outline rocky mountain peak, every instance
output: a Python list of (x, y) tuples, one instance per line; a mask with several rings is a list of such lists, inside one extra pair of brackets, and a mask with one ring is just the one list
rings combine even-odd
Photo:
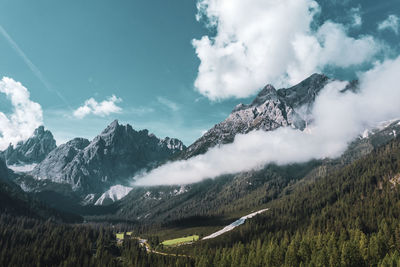
[(277, 100), (278, 96), (277, 95), (277, 91), (273, 85), (269, 84), (268, 84), (260, 91), (256, 97), (249, 106), (242, 103), (238, 104), (233, 110), (232, 113), (242, 110), (248, 109), (250, 107), (256, 107), (264, 103), (268, 100)]
[(43, 162), (35, 167), (31, 174), (38, 179), (49, 179), (54, 182), (61, 183), (70, 184), (74, 190), (86, 193), (102, 193), (106, 189), (119, 183), (125, 184), (136, 172), (156, 165), (166, 160), (176, 152), (185, 148), (183, 144), (179, 140), (171, 138), (160, 139), (145, 130), (136, 131), (129, 124), (125, 125), (120, 125), (116, 119), (110, 124), (97, 136), (90, 142), (84, 139), (75, 139), (61, 146), (53, 153), (49, 154)]
[(182, 151), (186, 149), (186, 147), (183, 143), (183, 142), (179, 140), (180, 139), (166, 137), (159, 142), (164, 145), (169, 149), (173, 151), (173, 153), (174, 153)]
[(45, 133), (45, 129), (44, 126), (39, 126), (36, 130), (35, 128), (34, 135), (35, 136), (43, 135)]
[(100, 136), (111, 135), (118, 131), (121, 127), (118, 121), (119, 120), (115, 120), (109, 124), (101, 133)]
[(131, 125), (127, 124), (128, 125), (123, 125), (119, 124), (118, 120), (115, 120), (105, 128), (99, 135), (95, 137), (91, 143), (91, 146), (97, 147), (101, 146), (118, 149), (118, 147), (123, 147), (125, 142), (127, 142), (130, 138), (138, 133), (133, 129)]
[(309, 77), (298, 84), (289, 88), (281, 89), (277, 91), (279, 97), (284, 98), (286, 102), (294, 108), (302, 106), (306, 104), (311, 104), (314, 102), (315, 98), (322, 89), (327, 85), (330, 80), (326, 75), (314, 73)]
[(270, 131), (282, 127), (288, 126), (302, 130), (306, 127), (306, 118), (302, 118), (297, 109), (306, 105), (306, 111), (310, 110), (318, 93), (322, 90), (329, 81), (328, 77), (322, 74), (314, 74), (293, 87), (276, 90), (271, 84), (267, 85), (260, 91), (251, 104), (241, 104), (237, 105), (229, 116), (223, 121), (217, 124), (203, 135), (184, 152), (181, 157), (186, 158), (204, 153), (211, 147), (221, 144), (233, 142), (235, 136), (240, 133), (242, 134), (247, 133), (253, 130), (261, 130)]
[(261, 90), (253, 101), (250, 106), (257, 106), (263, 103), (268, 100), (275, 99), (277, 98), (277, 90), (270, 84), (268, 84)]
[(5, 151), (0, 152), (0, 156), (6, 161), (7, 165), (20, 165), (38, 163), (42, 161), (52, 150), (56, 148), (56, 142), (52, 134), (49, 130), (45, 130), (44, 126), (39, 126), (34, 132), (32, 137), (31, 137), (25, 141), (20, 142), (14, 147), (10, 145)]

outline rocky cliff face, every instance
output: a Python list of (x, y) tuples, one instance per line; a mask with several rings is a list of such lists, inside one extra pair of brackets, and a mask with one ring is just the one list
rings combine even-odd
[[(329, 78), (324, 75), (318, 74), (314, 74), (300, 83), (290, 88), (277, 90), (271, 85), (267, 85), (257, 96), (252, 103), (247, 105), (243, 104), (237, 105), (227, 119), (217, 124), (207, 132), (187, 149), (181, 156), (181, 158), (187, 158), (204, 153), (210, 148), (217, 145), (233, 142), (235, 135), (240, 133), (242, 134), (261, 129), (267, 131), (271, 131), (283, 126), (288, 126), (300, 129), (305, 129), (307, 118), (303, 115), (310, 111), (315, 98), (329, 81)], [(301, 107), (301, 114), (299, 111)]]
[(37, 179), (49, 179), (54, 182), (70, 184), (75, 191), (81, 191), (85, 193), (101, 193), (112, 186), (120, 183), (124, 183), (135, 174), (139, 170), (151, 167), (173, 155), (174, 153), (182, 151), (186, 147), (179, 140), (170, 138), (160, 139), (146, 130), (136, 131), (129, 125), (120, 125), (118, 121), (114, 121), (99, 135), (90, 142), (83, 139), (75, 139), (60, 147), (48, 155), (31, 173)]
[(82, 138), (76, 138), (66, 143), (61, 145), (48, 154), (48, 155), (40, 164), (35, 167), (31, 173), (33, 176), (40, 180), (47, 179), (51, 179), (52, 181), (62, 183), (64, 178), (63, 176), (63, 172), (67, 166), (74, 158), (74, 157), (90, 144), (89, 140)]
[(19, 142), (14, 148), (11, 144), (5, 151), (0, 152), (0, 155), (8, 165), (22, 165), (38, 163), (42, 161), (56, 146), (56, 142), (51, 132), (47, 130), (45, 130), (43, 126), (39, 126), (34, 132), (33, 136), (27, 140), (23, 142)]

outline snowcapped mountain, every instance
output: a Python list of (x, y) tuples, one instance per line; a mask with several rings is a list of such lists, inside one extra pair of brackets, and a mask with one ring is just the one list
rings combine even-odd
[(60, 146), (51, 153), (39, 164), (34, 169), (30, 174), (36, 179), (41, 180), (50, 180), (57, 183), (70, 184), (74, 191), (78, 191), (85, 194), (92, 193), (102, 193), (110, 188), (110, 187), (125, 181), (130, 178), (139, 170), (149, 168), (167, 159), (174, 154), (181, 151), (186, 148), (180, 140), (170, 138), (160, 139), (146, 130), (136, 131), (129, 124), (125, 125), (120, 125), (116, 119), (99, 135), (90, 142), (85, 139), (75, 139), (65, 144)]
[(5, 150), (0, 153), (0, 157), (3, 158), (7, 165), (10, 166), (14, 165), (19, 166), (29, 165), (36, 164), (42, 161), (56, 146), (56, 142), (52, 134), (49, 130), (45, 130), (43, 126), (39, 126), (34, 132), (33, 136), (26, 140), (27, 141), (19, 142), (15, 147), (11, 145)]
[[(261, 129), (267, 131), (271, 131), (280, 127), (289, 126), (302, 130), (305, 128), (307, 118), (303, 117), (310, 109), (317, 95), (330, 80), (327, 76), (320, 74), (314, 74), (297, 85), (290, 88), (277, 90), (271, 85), (267, 85), (257, 96), (252, 103), (247, 105), (243, 104), (237, 105), (229, 116), (223, 121), (217, 124), (190, 146), (180, 157), (187, 158), (204, 153), (210, 148), (217, 145), (233, 142), (235, 135), (240, 133), (242, 134)], [(301, 107), (303, 109), (301, 113), (297, 110)]]

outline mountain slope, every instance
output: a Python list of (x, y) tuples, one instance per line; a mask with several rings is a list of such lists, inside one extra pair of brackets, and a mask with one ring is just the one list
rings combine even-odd
[(47, 179), (47, 177), (51, 177), (51, 180), (55, 182), (63, 182), (63, 174), (62, 172), (66, 165), (70, 163), (79, 152), (89, 145), (89, 140), (82, 138), (76, 138), (68, 142), (59, 146), (48, 154), (48, 156), (38, 165), (34, 168), (31, 174), (39, 180)]
[(248, 221), (241, 227), (210, 241), (197, 243), (191, 250), (198, 265), (235, 266), (239, 263), (243, 266), (398, 266), (400, 262), (399, 230), (400, 206), (400, 138), (396, 139), (347, 166), (311, 183), (306, 183), (298, 187), (292, 192), (270, 203), (268, 211)]
[(194, 184), (181, 186), (134, 187), (129, 194), (113, 206), (118, 210), (110, 217), (127, 218), (145, 223), (161, 222), (174, 224), (174, 221), (179, 224), (192, 218), (197, 218), (197, 223), (201, 224), (200, 218), (227, 216), (233, 216), (237, 214), (244, 214), (249, 211), (263, 208), (271, 201), (287, 194), (303, 184), (318, 180), (334, 172), (371, 153), (374, 149), (385, 145), (397, 136), (393, 133), (400, 131), (400, 121), (396, 120), (381, 129), (373, 130), (367, 138), (361, 136), (352, 142), (342, 156), (336, 159), (315, 160), (304, 164), (293, 164), (284, 166), (268, 165), (259, 170), (254, 170), (231, 175), (226, 175)]
[(47, 219), (52, 218), (56, 220), (71, 222), (80, 222), (82, 218), (80, 216), (72, 214), (60, 212), (50, 208), (33, 196), (22, 191), (19, 186), (14, 183), (15, 175), (6, 166), (4, 162), (0, 159), (0, 213), (19, 216), (26, 216), (34, 218)]
[(15, 147), (11, 145), (4, 151), (0, 152), (0, 157), (9, 165), (22, 165), (38, 163), (42, 161), (56, 146), (56, 142), (52, 134), (49, 130), (45, 130), (43, 126), (39, 126), (34, 132), (33, 136), (25, 141), (17, 143)]

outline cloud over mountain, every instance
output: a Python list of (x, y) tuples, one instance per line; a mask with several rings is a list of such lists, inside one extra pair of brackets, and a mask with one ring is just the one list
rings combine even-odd
[(29, 91), (19, 82), (17, 82), (12, 79), (4, 76), (0, 82), (0, 92), (6, 95), (11, 102), (12, 106), (12, 110), (10, 114), (6, 114), (0, 111), (0, 150), (4, 149), (11, 143), (15, 145), (20, 141), (28, 139), (37, 127), (43, 124), (43, 114), (41, 105), (31, 100)]
[[(198, 40), (193, 40), (193, 44), (200, 62), (195, 86), (198, 91), (212, 100), (222, 99), (232, 97), (247, 97), (253, 94), (267, 82), (277, 85), (292, 85), (307, 77), (313, 73), (322, 71), (326, 66), (344, 68), (352, 67), (373, 61), (376, 55), (382, 48), (380, 43), (371, 36), (365, 35), (354, 37), (349, 36), (347, 26), (330, 21), (326, 21), (317, 27), (314, 19), (320, 11), (320, 7), (315, 1), (307, 0), (285, 0), (281, 1), (267, 0), (254, 0), (250, 6), (246, 1), (234, 0), (199, 0), (198, 5), (198, 19), (204, 19), (208, 27), (214, 31), (216, 36), (204, 36)], [(357, 24), (362, 22), (359, 15)]]
[(204, 179), (245, 171), (262, 167), (267, 163), (285, 164), (308, 161), (316, 158), (337, 157), (346, 149), (347, 145), (365, 129), (375, 126), (380, 122), (398, 117), (400, 113), (400, 106), (397, 101), (400, 97), (400, 88), (398, 84), (397, 75), (400, 71), (400, 57), (394, 60), (388, 60), (369, 71), (360, 75), (360, 93), (355, 93), (351, 91), (341, 92), (348, 83), (335, 81), (328, 84), (318, 96), (315, 101), (312, 112), (313, 122), (303, 131), (298, 130), (287, 127), (268, 132), (262, 131), (253, 131), (247, 134), (237, 135), (233, 143), (210, 149), (207, 153), (184, 160), (169, 163), (139, 176), (135, 177), (135, 185), (185, 184), (198, 182)]

